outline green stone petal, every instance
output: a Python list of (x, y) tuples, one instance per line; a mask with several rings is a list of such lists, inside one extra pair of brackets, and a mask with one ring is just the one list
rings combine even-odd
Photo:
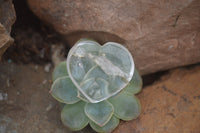
[(64, 125), (71, 129), (71, 130), (76, 131), (83, 129), (84, 127), (88, 125), (89, 120), (87, 116), (85, 114), (84, 109), (85, 103), (81, 101), (80, 102), (73, 104), (71, 104), (65, 105), (63, 109), (62, 110), (61, 115), (61, 119)]
[(76, 88), (69, 77), (67, 76), (63, 77), (62, 77), (55, 80), (50, 91), (51, 95), (57, 100), (62, 103), (71, 104), (73, 104), (79, 101), (80, 100), (77, 96), (77, 90)]
[(62, 61), (64, 62), (59, 63), (55, 68), (53, 72), (52, 78), (54, 82), (57, 78), (61, 77), (66, 76), (68, 76), (67, 68), (66, 63), (66, 61)]
[(136, 94), (140, 92), (142, 88), (142, 83), (143, 85), (142, 79), (137, 69), (135, 69), (134, 74), (131, 80), (125, 89), (125, 91), (127, 91), (133, 94)]
[(85, 107), (85, 112), (86, 114), (90, 119), (92, 121), (101, 127), (105, 125), (111, 118), (113, 114), (114, 110), (113, 106), (112, 105), (112, 104), (107, 101), (101, 101), (103, 102), (95, 103), (87, 103)]
[(125, 91), (123, 92), (119, 95), (113, 97), (109, 99), (109, 101), (114, 107), (114, 115), (120, 119), (128, 121), (129, 120), (131, 120), (139, 116), (139, 115), (141, 111), (140, 103), (138, 99), (132, 94), (128, 92)]
[(114, 116), (112, 116), (112, 117), (107, 124), (106, 124), (102, 127), (98, 126), (98, 125), (91, 121), (89, 122), (91, 127), (93, 127), (91, 128), (97, 132), (105, 133), (109, 133), (113, 131), (111, 130), (113, 130), (117, 127), (119, 123), (119, 119)]

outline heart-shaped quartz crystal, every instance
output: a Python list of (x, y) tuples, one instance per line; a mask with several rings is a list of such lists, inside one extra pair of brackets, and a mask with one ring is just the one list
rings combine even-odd
[(134, 64), (133, 59), (129, 51), (125, 47), (120, 44), (112, 42), (108, 42), (101, 46), (100, 44), (94, 41), (85, 39), (79, 41), (73, 46), (69, 52), (67, 59), (67, 69), (70, 77), (72, 81), (78, 89), (80, 95), (85, 97), (88, 101), (92, 103), (96, 103), (104, 100), (114, 95), (120, 91), (128, 84), (132, 77), (134, 72)]

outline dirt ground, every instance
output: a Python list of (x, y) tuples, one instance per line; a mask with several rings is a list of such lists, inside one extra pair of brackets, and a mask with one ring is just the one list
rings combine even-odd
[[(52, 69), (48, 73), (45, 69), (44, 65), (27, 64), (29, 65), (19, 65), (12, 63), (1, 63), (0, 66), (0, 126), (0, 133), (60, 133), (72, 133), (68, 129), (63, 126), (60, 120), (60, 111), (58, 103), (55, 101), (49, 93), (49, 91), (51, 84), (51, 75)], [(88, 127), (79, 133), (88, 132), (92, 133), (93, 131)]]

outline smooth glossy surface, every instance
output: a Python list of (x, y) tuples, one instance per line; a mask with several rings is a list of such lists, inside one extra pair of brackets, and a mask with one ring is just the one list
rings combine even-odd
[(65, 105), (63, 109), (62, 110), (61, 115), (61, 119), (64, 125), (70, 128), (71, 130), (76, 131), (83, 129), (88, 123), (89, 121), (87, 116), (85, 115), (84, 110), (85, 103), (83, 102), (79, 102), (75, 104), (73, 104)]
[(89, 122), (91, 127), (97, 132), (104, 133), (111, 133), (111, 131), (115, 129), (118, 125), (119, 123), (119, 119), (114, 116), (112, 116), (112, 117), (107, 124), (101, 127), (96, 124), (95, 123), (91, 121)]
[(86, 115), (90, 118), (89, 119), (95, 123), (100, 126), (103, 126), (109, 121), (113, 114), (114, 110), (113, 106), (107, 101), (102, 101), (104, 102), (94, 103), (87, 103), (85, 107), (85, 111)]
[(131, 120), (139, 116), (139, 115), (141, 111), (140, 103), (138, 99), (132, 94), (128, 92), (125, 89), (125, 91), (112, 98), (109, 99), (109, 102), (113, 105), (114, 109), (114, 113), (117, 118), (124, 120)]
[(76, 88), (69, 77), (70, 76), (64, 76), (66, 77), (62, 77), (55, 80), (50, 91), (51, 95), (57, 100), (62, 103), (71, 104), (73, 104), (79, 101), (80, 100), (77, 96), (77, 90)]
[(64, 62), (59, 63), (55, 68), (53, 72), (52, 77), (53, 81), (54, 81), (58, 78), (65, 76), (69, 76), (68, 75), (66, 64), (66, 61), (62, 61)]
[(91, 40), (81, 40), (74, 45), (70, 51), (67, 58), (67, 69), (70, 77), (73, 82), (78, 89), (84, 96), (86, 98), (92, 103), (96, 103), (104, 100), (116, 94), (124, 88), (132, 78), (134, 71), (134, 64), (132, 56), (126, 48), (120, 44), (112, 42), (107, 43), (102, 46), (96, 42)]
[(137, 69), (135, 69), (134, 74), (131, 80), (127, 86), (124, 90), (125, 90), (133, 94), (136, 94), (140, 92), (142, 88), (142, 83), (143, 85), (142, 79)]

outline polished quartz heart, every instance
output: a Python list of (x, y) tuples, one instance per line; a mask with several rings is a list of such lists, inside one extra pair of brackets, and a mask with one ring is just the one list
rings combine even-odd
[(96, 103), (104, 100), (116, 94), (124, 88), (128, 84), (132, 77), (134, 72), (134, 64), (133, 59), (129, 51), (125, 47), (120, 44), (112, 42), (108, 42), (101, 46), (100, 44), (92, 40), (82, 39), (73, 46), (69, 52), (67, 59), (67, 69), (70, 77), (72, 81), (78, 89), (79, 93), (84, 97), (91, 103)]

